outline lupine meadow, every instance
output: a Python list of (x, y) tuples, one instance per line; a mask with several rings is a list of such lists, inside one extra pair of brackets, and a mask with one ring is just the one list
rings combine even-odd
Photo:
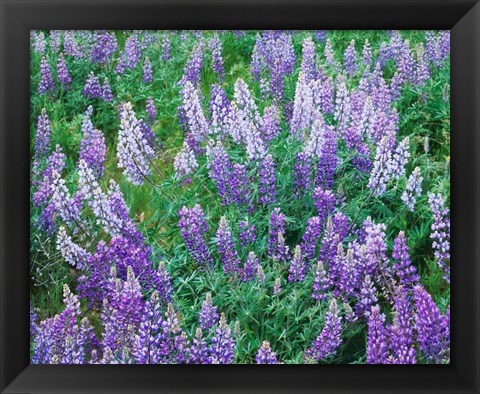
[(347, 364), (437, 364), (450, 362), (450, 171), (450, 31), (65, 31), (31, 31), (31, 150), (30, 315), (31, 363), (46, 364), (231, 364), (324, 363)]

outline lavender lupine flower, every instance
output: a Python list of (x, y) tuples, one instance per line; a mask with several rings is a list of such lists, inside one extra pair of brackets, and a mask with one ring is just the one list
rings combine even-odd
[(171, 49), (170, 36), (168, 32), (164, 32), (161, 45), (161, 60), (164, 61), (171, 59)]
[(199, 322), (201, 330), (208, 330), (218, 323), (219, 318), (218, 309), (213, 303), (211, 294), (212, 293), (208, 292), (205, 299), (202, 304), (201, 310), (199, 316)]
[(357, 56), (357, 52), (355, 48), (355, 42), (356, 41), (352, 40), (346, 50), (344, 54), (344, 65), (347, 75), (353, 76), (357, 74), (358, 72)]
[(231, 104), (226, 95), (224, 90), (217, 84), (213, 84), (211, 88), (210, 112), (211, 116), (210, 121), (210, 126), (212, 133), (221, 135), (222, 136), (227, 135), (227, 130), (225, 129), (227, 124), (227, 119), (230, 112), (230, 106)]
[(366, 38), (362, 52), (362, 63), (369, 68), (372, 64), (372, 50), (369, 42)]
[(187, 81), (184, 86), (181, 92), (183, 104), (183, 110), (185, 114), (188, 129), (195, 139), (199, 142), (204, 140), (207, 135), (211, 133), (200, 102), (200, 93), (189, 80)]
[(449, 359), (450, 346), (449, 323), (449, 317), (441, 314), (439, 309), (428, 292), (420, 285), (416, 285), (413, 290), (413, 298), (416, 313), (414, 317), (417, 340), (420, 346), (420, 350), (429, 362), (439, 363), (443, 360)]
[(327, 38), (324, 51), (325, 61), (326, 59), (326, 65), (334, 69), (334, 70), (338, 70), (339, 69), (339, 65), (337, 62), (335, 58), (335, 53), (332, 47), (332, 44), (330, 38)]
[(416, 364), (416, 351), (413, 342), (413, 311), (410, 303), (410, 299), (407, 291), (404, 287), (399, 286), (396, 293), (394, 307), (395, 312), (393, 324), (389, 328), (389, 341), (392, 354), (388, 360), (389, 363), (400, 364)]
[(270, 344), (268, 341), (263, 341), (261, 346), (258, 351), (256, 356), (256, 360), (257, 364), (278, 364), (278, 363), (275, 352), (272, 351)]
[(393, 268), (399, 279), (400, 284), (410, 287), (418, 283), (420, 278), (418, 274), (415, 266), (411, 264), (409, 253), (409, 249), (407, 244), (407, 240), (403, 231), (400, 231), (398, 237), (394, 241), (394, 247), (392, 255), (393, 259), (398, 260), (394, 263)]
[(300, 245), (297, 245), (295, 249), (294, 255), (291, 261), (289, 269), (289, 274), (288, 278), (289, 282), (300, 282), (304, 280), (305, 276), (305, 270), (306, 272), (305, 265), (304, 256), (302, 256), (302, 251)]
[(192, 341), (192, 345), (190, 349), (191, 356), (189, 362), (193, 364), (210, 364), (210, 359), (206, 342), (205, 338), (203, 337), (203, 333), (201, 329), (197, 328), (195, 335)]
[(116, 71), (119, 75), (123, 74), (126, 69), (134, 69), (141, 60), (141, 50), (139, 40), (137, 34), (133, 34), (129, 36), (125, 42), (124, 49), (117, 64)]
[(179, 212), (180, 220), (178, 224), (181, 230), (181, 233), (187, 248), (196, 262), (202, 267), (207, 267), (213, 263), (209, 253), (208, 248), (203, 236), (208, 230), (208, 228), (202, 208), (198, 204), (189, 210), (185, 205)]
[(255, 127), (259, 127), (261, 123), (258, 108), (252, 95), (247, 85), (243, 79), (239, 78), (235, 83), (234, 88), (234, 98), (239, 110), (241, 111), (246, 119), (249, 123), (253, 123)]
[(69, 30), (64, 32), (64, 38), (63, 47), (65, 55), (71, 56), (76, 58), (80, 58), (82, 55), (79, 47), (76, 41), (75, 35), (75, 31), (71, 30)]
[(108, 79), (109, 78), (105, 78), (102, 88), (102, 97), (105, 102), (109, 102), (109, 103), (113, 102), (114, 97), (113, 96), (110, 85)]
[(315, 30), (314, 33), (314, 37), (317, 42), (321, 43), (325, 42), (326, 38), (327, 33), (328, 35), (328, 30)]
[(347, 127), (350, 120), (352, 110), (350, 100), (350, 94), (346, 84), (344, 75), (341, 74), (337, 76), (335, 101), (334, 118), (338, 123), (338, 127), (340, 135), (343, 135)]
[(232, 237), (232, 235), (229, 224), (225, 216), (222, 216), (220, 220), (219, 226), (216, 233), (218, 250), (221, 259), (223, 272), (228, 275), (236, 275), (240, 268), (240, 262)]
[(118, 167), (123, 169), (124, 176), (134, 185), (141, 185), (148, 177), (151, 173), (149, 164), (154, 156), (154, 152), (144, 135), (143, 131), (142, 122), (138, 120), (134, 111), (133, 112), (132, 104), (128, 102), (122, 105), (120, 116), (120, 129), (118, 135), (117, 151), (118, 163)]
[(409, 149), (409, 137), (405, 137), (398, 145), (395, 150), (392, 156), (392, 159), (390, 163), (390, 171), (392, 178), (397, 179), (405, 175), (405, 166), (410, 156)]
[(420, 168), (416, 167), (409, 177), (407, 181), (406, 189), (401, 197), (402, 201), (406, 204), (407, 208), (412, 212), (414, 211), (415, 201), (416, 203), (416, 197), (420, 196), (422, 191), (421, 186), (423, 179), (420, 172)]
[(260, 176), (259, 189), (259, 202), (262, 204), (268, 204), (276, 202), (276, 188), (275, 165), (271, 154), (269, 154), (261, 161), (260, 171), (259, 178)]
[(313, 191), (312, 195), (312, 199), (315, 206), (318, 212), (318, 216), (321, 223), (325, 223), (327, 219), (333, 212), (336, 201), (335, 196), (331, 190), (325, 190), (318, 185)]
[(71, 197), (70, 193), (66, 185), (65, 181), (57, 171), (53, 171), (52, 176), (51, 193), (51, 202), (54, 206), (55, 211), (67, 226), (79, 226), (82, 221), (80, 217), (82, 206), (82, 193), (78, 193), (75, 198)]
[(249, 123), (245, 130), (245, 136), (244, 134), (245, 140), (246, 150), (249, 160), (254, 160), (262, 158), (265, 154), (267, 149), (265, 143), (262, 138), (260, 130), (255, 126), (253, 122)]
[(329, 279), (324, 267), (323, 263), (319, 261), (317, 264), (314, 275), (313, 290), (311, 295), (313, 299), (318, 300), (327, 300), (327, 292), (330, 287)]
[(186, 176), (194, 172), (197, 167), (198, 169), (198, 163), (193, 152), (188, 143), (184, 141), (182, 149), (175, 157), (174, 162), (174, 167), (177, 177), (181, 177)]
[(213, 364), (232, 364), (234, 359), (234, 355), (233, 353), (235, 344), (233, 339), (231, 335), (231, 330), (226, 321), (225, 313), (222, 313), (220, 319), (219, 324), (215, 332), (214, 336), (211, 340), (211, 344), (209, 348), (210, 357)]
[(432, 246), (438, 266), (444, 271), (444, 279), (450, 284), (450, 268), (449, 264), (450, 260), (450, 229), (449, 208), (445, 206), (445, 200), (440, 193), (435, 194), (433, 193), (429, 193), (429, 203), (433, 216), (433, 222), (431, 226), (432, 233), (431, 233), (430, 237), (433, 241)]
[(255, 253), (252, 250), (248, 255), (242, 274), (242, 280), (245, 282), (253, 280), (258, 273), (260, 267), (259, 260)]
[(312, 175), (310, 159), (304, 152), (297, 153), (296, 161), (294, 169), (295, 169), (293, 193), (296, 198), (301, 198), (305, 196), (306, 192), (310, 190), (312, 186)]
[(425, 85), (425, 83), (430, 77), (430, 69), (426, 52), (423, 43), (418, 43), (415, 48), (417, 57), (415, 73), (413, 81), (415, 85), (421, 86)]
[(248, 223), (248, 221), (241, 221), (239, 224), (240, 235), (239, 236), (241, 246), (244, 247), (248, 245), (251, 245), (256, 239), (256, 230), (254, 224)]
[(337, 154), (337, 136), (334, 127), (329, 125), (325, 125), (323, 137), (324, 142), (321, 148), (321, 154), (318, 163), (316, 177), (316, 184), (328, 189), (332, 189), (334, 184), (334, 176), (338, 161)]
[(225, 73), (222, 55), (222, 43), (217, 33), (209, 42), (209, 47), (212, 53), (212, 57), (213, 69), (217, 76), (223, 79), (225, 75)]
[(96, 98), (101, 98), (102, 96), (102, 89), (99, 81), (92, 71), (87, 78), (84, 88), (82, 93), (85, 97), (93, 99)]
[(149, 96), (146, 101), (146, 111), (149, 124), (150, 122), (151, 124), (157, 115), (157, 111), (156, 110), (154, 101), (152, 97), (150, 96)]
[(277, 136), (280, 132), (280, 114), (277, 105), (270, 105), (264, 109), (264, 114), (261, 119), (260, 130), (262, 137), (265, 141), (270, 141)]
[(331, 217), (329, 217), (326, 224), (324, 234), (321, 241), (321, 245), (319, 255), (319, 261), (321, 261), (328, 266), (330, 276), (334, 275), (336, 278), (335, 265), (335, 259), (340, 238), (335, 229), (332, 221)]
[(38, 93), (43, 94), (52, 93), (55, 89), (55, 87), (52, 75), (51, 68), (45, 55), (41, 60), (40, 69), (40, 81), (38, 87)]
[(301, 70), (296, 86), (292, 118), (290, 121), (290, 131), (293, 136), (301, 137), (301, 133), (311, 127), (314, 115), (313, 94), (309, 84), (306, 83), (304, 74)]
[(387, 183), (390, 179), (391, 175), (390, 169), (391, 165), (391, 151), (388, 145), (388, 137), (384, 136), (377, 147), (375, 159), (370, 175), (370, 179), (367, 185), (374, 195), (380, 196), (386, 191), (386, 187)]
[(365, 275), (364, 279), (360, 288), (360, 292), (356, 306), (356, 312), (359, 316), (363, 316), (367, 318), (370, 316), (372, 309), (373, 305), (378, 301), (376, 294), (376, 289), (371, 279), (370, 275)]
[(301, 68), (303, 72), (305, 80), (305, 83), (309, 84), (312, 81), (316, 79), (316, 75), (315, 52), (315, 46), (310, 36), (304, 39), (302, 47), (302, 59)]
[(63, 53), (60, 53), (57, 63), (57, 77), (59, 82), (62, 87), (63, 88), (67, 87), (70, 83), (72, 79), (71, 78), (69, 74), (68, 70)]
[(313, 342), (311, 347), (305, 353), (306, 360), (316, 360), (314, 361), (319, 362), (327, 357), (335, 355), (338, 348), (342, 342), (341, 334), (342, 332), (342, 319), (339, 313), (338, 305), (336, 300), (332, 299), (328, 310), (325, 315), (325, 323), (321, 332)]
[(133, 357), (136, 364), (152, 364), (158, 360), (157, 353), (158, 353), (159, 341), (162, 319), (160, 298), (158, 292), (154, 291), (145, 304), (144, 312), (141, 317), (139, 329), (134, 341)]
[(440, 58), (443, 59), (450, 55), (450, 30), (442, 30), (440, 31), (439, 32), (439, 50)]
[(234, 202), (235, 198), (232, 196), (231, 183), (231, 174), (233, 169), (228, 154), (220, 141), (217, 141), (215, 145), (207, 145), (207, 158), (209, 171), (209, 175), (217, 187), (218, 193), (222, 200), (222, 204), (227, 205)]
[(38, 166), (40, 161), (44, 159), (49, 153), (50, 139), (51, 130), (50, 127), (50, 122), (47, 114), (45, 108), (43, 108), (37, 120), (37, 126), (35, 143), (35, 147), (34, 166)]
[(380, 312), (380, 307), (376, 305), (372, 307), (371, 312), (368, 318), (367, 347), (367, 364), (383, 364), (387, 363), (388, 337), (388, 332), (385, 327), (385, 315)]
[(93, 63), (105, 64), (109, 63), (113, 55), (117, 52), (118, 48), (118, 44), (116, 36), (114, 32), (109, 32), (105, 30), (97, 30), (93, 32), (93, 41), (91, 53), (91, 59)]
[(81, 271), (86, 270), (88, 262), (90, 255), (87, 251), (78, 245), (74, 243), (73, 239), (66, 233), (66, 229), (62, 226), (58, 231), (56, 243), (56, 247), (62, 256), (64, 260), (77, 269)]
[(147, 57), (144, 62), (143, 69), (143, 83), (146, 84), (151, 84), (153, 81), (153, 72), (151, 63), (149, 58)]
[(106, 156), (106, 145), (105, 138), (101, 130), (94, 129), (94, 128), (89, 115), (86, 113), (82, 122), (82, 128), (83, 137), (80, 146), (79, 160), (84, 160), (89, 167), (91, 168), (98, 180), (103, 176), (103, 167)]
[(31, 31), (31, 34), (32, 46), (35, 53), (44, 54), (46, 49), (46, 44), (45, 35), (44, 33), (40, 31), (40, 32)]
[(61, 44), (62, 35), (62, 31), (60, 30), (51, 30), (49, 36), (49, 44), (51, 53), (56, 53), (59, 51)]
[(313, 123), (309, 137), (305, 144), (304, 152), (306, 156), (312, 159), (319, 158), (322, 153), (322, 148), (324, 144), (324, 137), (326, 125), (323, 116), (320, 111), (315, 111)]

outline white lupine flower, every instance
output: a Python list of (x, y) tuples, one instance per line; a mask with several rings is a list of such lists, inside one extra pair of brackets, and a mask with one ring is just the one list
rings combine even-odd
[(198, 167), (198, 163), (196, 159), (193, 151), (190, 147), (187, 142), (184, 141), (182, 150), (175, 156), (174, 163), (174, 168), (178, 177), (186, 176), (192, 173)]
[(421, 175), (419, 167), (416, 167), (410, 176), (407, 181), (406, 189), (401, 197), (402, 200), (406, 205), (410, 211), (414, 212), (414, 206), (416, 201), (416, 197), (420, 196), (421, 192), (422, 192), (421, 185), (423, 178)]
[(59, 229), (57, 237), (56, 246), (57, 250), (61, 253), (62, 257), (71, 265), (76, 268), (80, 270), (84, 270), (87, 268), (87, 264), (89, 256), (89, 253), (81, 247), (74, 243), (71, 237), (66, 233), (66, 229), (63, 226)]

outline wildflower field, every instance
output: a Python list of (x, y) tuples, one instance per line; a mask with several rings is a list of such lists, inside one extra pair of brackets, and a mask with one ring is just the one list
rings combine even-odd
[(31, 150), (30, 315), (31, 363), (152, 364), (181, 363), (224, 364), (237, 363), (436, 364), (450, 362), (450, 97), (450, 33), (446, 31), (31, 31)]

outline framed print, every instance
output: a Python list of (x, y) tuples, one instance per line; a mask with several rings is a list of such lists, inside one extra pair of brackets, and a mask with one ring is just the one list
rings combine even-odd
[(479, 273), (478, 262), (480, 6), (476, 1), (385, 2), (241, 2), (88, 1), (2, 1), (1, 190), (1, 392), (418, 392), (479, 393)]

